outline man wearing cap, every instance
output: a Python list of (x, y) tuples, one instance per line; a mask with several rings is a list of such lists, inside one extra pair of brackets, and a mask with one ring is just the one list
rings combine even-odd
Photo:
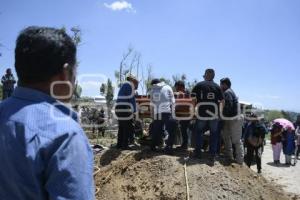
[(241, 140), (242, 134), (243, 121), (239, 111), (239, 105), (238, 98), (234, 92), (231, 88), (231, 82), (229, 78), (224, 78), (220, 80), (220, 86), (224, 94), (225, 102), (222, 115), (223, 124), (222, 135), (224, 140), (225, 148), (225, 154), (229, 162), (234, 161), (233, 150), (233, 145), (235, 148), (236, 162), (239, 164), (243, 164), (244, 155), (243, 150), (243, 145)]
[(197, 108), (198, 114), (197, 112), (196, 133), (196, 147), (193, 156), (197, 158), (201, 158), (201, 155), (203, 143), (203, 135), (207, 127), (209, 127), (210, 133), (210, 142), (209, 147), (210, 159), (212, 166), (214, 163), (216, 154), (217, 154), (220, 135), (219, 130), (219, 111), (220, 103), (223, 103), (224, 97), (220, 87), (214, 81), (215, 73), (213, 69), (207, 69), (203, 77), (204, 81), (200, 82), (193, 88), (192, 93), (196, 94), (197, 102), (198, 103)]
[(133, 141), (132, 141), (134, 137), (134, 113), (137, 111), (136, 106), (135, 92), (137, 89), (139, 83), (137, 79), (134, 75), (130, 75), (126, 78), (127, 82), (123, 83), (119, 91), (115, 108), (118, 119), (119, 127), (118, 131), (117, 148), (125, 150), (129, 150), (129, 144), (135, 142)]
[(1, 81), (3, 85), (3, 99), (5, 99), (11, 96), (14, 90), (14, 86), (16, 82), (16, 81), (12, 73), (10, 68), (9, 67), (6, 71), (6, 74), (2, 77)]

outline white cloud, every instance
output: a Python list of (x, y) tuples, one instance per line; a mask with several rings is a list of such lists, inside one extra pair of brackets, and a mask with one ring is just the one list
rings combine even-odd
[(126, 10), (127, 12), (131, 12), (135, 13), (136, 11), (132, 5), (132, 4), (126, 1), (116, 1), (110, 4), (106, 3), (104, 3), (104, 5), (105, 7), (112, 10), (113, 11), (119, 11)]

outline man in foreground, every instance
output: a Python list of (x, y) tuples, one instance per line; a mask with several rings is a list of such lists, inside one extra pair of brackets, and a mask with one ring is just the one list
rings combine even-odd
[(18, 86), (11, 97), (0, 104), (0, 156), (1, 160), (0, 171), (0, 199), (11, 200), (42, 200), (46, 199), (57, 200), (90, 200), (94, 199), (93, 166), (93, 155), (87, 137), (77, 121), (77, 115), (62, 103), (68, 102), (72, 96), (76, 72), (76, 47), (72, 40), (64, 31), (52, 28), (40, 27), (29, 27), (22, 31), (17, 40), (15, 52), (15, 66), (18, 77)]
[(124, 83), (123, 83), (119, 91), (116, 104), (115, 111), (118, 118), (119, 129), (118, 130), (117, 148), (124, 150), (131, 150), (130, 146), (128, 145), (134, 143), (134, 115), (137, 111), (136, 106), (135, 92), (138, 88), (139, 83), (136, 77), (132, 75), (129, 75), (126, 80), (128, 80)]

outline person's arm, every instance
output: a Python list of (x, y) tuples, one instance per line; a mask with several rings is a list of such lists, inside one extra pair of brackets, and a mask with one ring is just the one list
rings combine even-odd
[(264, 137), (268, 134), (268, 130), (264, 124), (262, 126), (264, 132), (263, 137), (264, 140), (266, 138)]
[(12, 83), (15, 84), (16, 82), (15, 78), (14, 77), (13, 75), (12, 78)]
[(245, 132), (243, 140), (244, 139), (245, 142), (247, 140), (250, 134), (250, 130), (251, 124), (248, 124), (245, 128)]
[(1, 81), (2, 84), (5, 84), (6, 80), (5, 81), (5, 76), (2, 76)]
[(300, 127), (298, 125), (295, 131), (296, 136), (299, 137), (300, 137)]
[(127, 94), (130, 98), (129, 97), (129, 102), (132, 106), (133, 112), (134, 114), (137, 110), (136, 109), (136, 99), (134, 94), (135, 90), (133, 84), (125, 84), (127, 85), (126, 88)]
[(95, 199), (94, 195), (95, 189), (94, 190), (93, 169), (93, 154), (88, 142), (82, 130), (77, 130), (79, 131), (63, 135), (52, 142), (51, 148), (51, 152), (55, 152), (53, 154), (47, 163), (47, 168), (45, 174), (45, 190), (47, 191), (49, 199), (54, 200), (91, 200)]
[(223, 112), (225, 105), (225, 98), (223, 93), (220, 87), (218, 90), (219, 95), (218, 93), (218, 99), (220, 106), (220, 113), (224, 113)]
[(175, 98), (174, 93), (171, 87), (169, 87), (169, 93), (168, 91), (169, 95), (168, 93), (170, 101), (170, 102), (172, 105), (175, 104), (175, 100), (176, 102)]

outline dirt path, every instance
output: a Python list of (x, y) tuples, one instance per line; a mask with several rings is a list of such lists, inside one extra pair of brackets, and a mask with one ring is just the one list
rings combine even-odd
[[(266, 145), (265, 148), (262, 159), (262, 165), (263, 171), (262, 175), (268, 180), (274, 183), (281, 185), (286, 192), (288, 192), (300, 195), (300, 163), (299, 161), (295, 167), (292, 167), (294, 166), (288, 167), (283, 164), (282, 164), (278, 166), (273, 165), (273, 155), (272, 148), (269, 140)], [(285, 158), (283, 154), (281, 156), (281, 163), (285, 163)], [(256, 170), (255, 166), (251, 168), (256, 171)]]

